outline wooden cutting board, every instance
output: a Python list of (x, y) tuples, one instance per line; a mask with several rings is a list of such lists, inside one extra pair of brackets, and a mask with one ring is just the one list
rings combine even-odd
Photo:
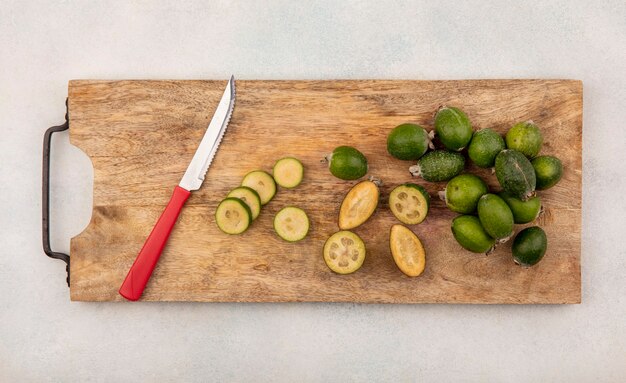
[[(237, 98), (230, 125), (202, 188), (190, 196), (142, 299), (154, 301), (227, 301), (250, 302), (307, 301), (415, 303), (581, 303), (581, 210), (582, 82), (569, 80), (376, 81), (237, 81)], [(71, 241), (71, 299), (83, 301), (123, 300), (116, 291), (186, 168), (204, 132), (227, 81), (78, 81), (69, 82), (70, 140), (91, 158), (94, 168), (93, 216), (88, 227)], [(407, 169), (413, 163), (394, 159), (386, 152), (386, 136), (399, 123), (414, 122), (432, 130), (434, 111), (442, 104), (460, 107), (467, 113), (475, 129), (489, 127), (503, 133), (515, 122), (532, 119), (540, 126), (545, 136), (542, 154), (558, 155), (564, 166), (564, 177), (556, 187), (540, 193), (546, 213), (535, 222), (547, 232), (549, 247), (542, 263), (525, 270), (513, 264), (510, 241), (487, 257), (463, 250), (454, 240), (449, 226), (455, 215), (436, 196), (446, 183), (430, 183), (411, 177)], [(375, 216), (354, 231), (365, 240), (368, 255), (362, 268), (352, 275), (338, 276), (327, 268), (321, 255), (325, 239), (337, 230), (337, 213), (344, 194), (356, 183), (334, 179), (320, 159), (338, 145), (354, 145), (368, 157), (371, 174), (383, 180), (382, 199)], [(280, 190), (246, 233), (237, 237), (219, 232), (213, 218), (217, 204), (251, 169), (271, 170), (275, 159), (292, 155), (303, 161), (306, 171), (303, 183), (295, 190)], [(388, 249), (389, 227), (397, 222), (388, 209), (387, 195), (394, 186), (411, 180), (425, 186), (433, 198), (430, 214), (422, 224), (409, 227), (421, 238), (428, 254), (425, 272), (418, 278), (405, 277), (396, 267)], [(276, 236), (272, 227), (273, 214), (286, 205), (298, 205), (308, 213), (312, 223), (308, 238), (298, 243), (286, 243)], [(494, 191), (500, 189), (493, 173), (468, 165), (467, 170), (481, 175)]]

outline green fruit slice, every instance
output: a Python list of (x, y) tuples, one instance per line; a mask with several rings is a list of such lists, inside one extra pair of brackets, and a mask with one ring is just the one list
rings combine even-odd
[(541, 148), (543, 140), (543, 137), (537, 125), (536, 125), (531, 121), (516, 123), (514, 126), (510, 128), (505, 137), (507, 148), (519, 151), (527, 157), (532, 158), (538, 154)]
[(468, 215), (463, 215), (455, 218), (452, 222), (451, 230), (458, 243), (464, 248), (472, 252), (479, 253), (489, 253), (494, 247), (495, 243), (495, 239), (489, 236), (484, 229), (477, 217)]
[(374, 212), (378, 204), (380, 192), (378, 187), (373, 181), (363, 181), (354, 186), (346, 195), (341, 205), (340, 210), (338, 224), (340, 229), (347, 230), (357, 227), (364, 223)]
[(494, 194), (485, 194), (479, 199), (477, 208), (479, 220), (485, 231), (492, 237), (503, 242), (507, 240), (513, 234), (514, 220), (513, 215), (507, 203), (501, 198)]
[(486, 183), (480, 178), (472, 174), (461, 174), (450, 180), (446, 186), (445, 191), (445, 201), (448, 208), (453, 211), (463, 214), (470, 214), (475, 211), (479, 200), (484, 194), (488, 193), (488, 188)]
[(261, 201), (260, 197), (257, 192), (253, 189), (249, 187), (244, 186), (240, 186), (232, 190), (226, 197), (231, 197), (238, 198), (241, 200), (250, 208), (253, 220), (257, 218), (260, 212), (261, 206)]
[(469, 144), (472, 137), (472, 130), (470, 122), (466, 114), (459, 109), (454, 107), (441, 107), (436, 114), (434, 124), (436, 133), (442, 143), (448, 150), (455, 151), (459, 151)]
[(336, 177), (345, 180), (354, 180), (362, 177), (368, 172), (368, 165), (366, 157), (361, 152), (354, 148), (349, 146), (341, 146), (336, 148), (327, 158), (330, 172)]
[(411, 183), (398, 186), (392, 190), (389, 196), (389, 205), (392, 212), (397, 219), (406, 224), (418, 224), (424, 221), (428, 213), (429, 208), (430, 196), (422, 186)]
[(562, 178), (563, 168), (561, 161), (557, 158), (553, 156), (539, 156), (534, 159), (531, 162), (536, 174), (536, 188), (539, 190), (544, 190), (552, 187)]
[(248, 205), (238, 198), (229, 197), (221, 201), (216, 210), (215, 217), (218, 228), (227, 234), (240, 234), (247, 230), (252, 221), (252, 214)]
[(276, 192), (276, 184), (274, 180), (271, 175), (264, 171), (260, 170), (256, 170), (247, 174), (244, 178), (242, 182), (242, 186), (246, 186), (251, 188), (255, 190), (258, 194), (260, 198), (262, 206), (263, 205), (267, 204), (274, 196)]
[(276, 162), (273, 168), (273, 177), (277, 184), (285, 188), (294, 188), (300, 184), (303, 178), (304, 168), (302, 164), (298, 159), (291, 157), (287, 157), (281, 159)]
[(419, 276), (424, 270), (426, 262), (424, 248), (418, 237), (409, 229), (402, 225), (397, 224), (392, 226), (390, 233), (390, 249), (394, 260), (399, 269), (408, 276), (413, 277)]
[(365, 245), (359, 236), (349, 231), (338, 231), (328, 238), (324, 245), (323, 251), (324, 261), (331, 270), (339, 274), (349, 274), (358, 270), (362, 265), (365, 259), (366, 253)]
[(522, 153), (515, 150), (507, 149), (500, 152), (496, 157), (495, 168), (497, 178), (504, 191), (524, 201), (525, 201), (534, 195), (536, 184), (535, 170), (530, 162)]
[(457, 175), (463, 170), (465, 163), (465, 159), (461, 154), (442, 150), (436, 150), (428, 153), (423, 156), (418, 160), (417, 164), (410, 167), (409, 170), (413, 176), (421, 176), (424, 180), (432, 182), (446, 181)]
[(471, 161), (481, 168), (485, 168), (494, 167), (495, 159), (498, 153), (506, 148), (504, 140), (498, 133), (491, 129), (487, 128), (478, 131), (474, 133), (468, 148), (468, 155)]
[(285, 207), (278, 212), (275, 217), (273, 222), (276, 233), (283, 239), (289, 242), (295, 242), (304, 239), (308, 232), (310, 224), (307, 214), (302, 209), (295, 207)]
[(525, 229), (519, 232), (513, 241), (512, 250), (514, 261), (521, 266), (532, 266), (539, 262), (543, 257), (547, 249), (547, 238), (545, 232), (540, 227), (534, 226)]
[(499, 195), (507, 204), (511, 210), (514, 218), (514, 223), (519, 224), (525, 224), (534, 221), (540, 213), (541, 209), (541, 201), (539, 196), (531, 197), (527, 201), (523, 201), (505, 192), (501, 192)]
[(387, 151), (394, 157), (403, 160), (416, 160), (426, 153), (430, 143), (430, 139), (428, 134), (424, 128), (415, 124), (405, 123), (394, 128), (389, 135), (387, 141)]

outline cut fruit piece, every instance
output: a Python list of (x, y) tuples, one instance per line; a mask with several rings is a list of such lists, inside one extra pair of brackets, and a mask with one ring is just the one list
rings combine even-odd
[(245, 186), (241, 186), (232, 190), (226, 197), (231, 197), (238, 198), (244, 202), (250, 208), (253, 220), (257, 218), (260, 212), (261, 206), (261, 202), (259, 194), (253, 189), (249, 187)]
[(349, 231), (340, 231), (335, 233), (325, 241), (323, 252), (324, 261), (331, 270), (339, 274), (349, 274), (358, 270), (362, 265), (365, 259), (366, 253), (365, 245), (359, 236)]
[(225, 234), (240, 234), (247, 230), (252, 220), (252, 214), (248, 205), (238, 198), (229, 197), (221, 201), (216, 210), (215, 217), (217, 225)]
[(346, 195), (340, 207), (339, 220), (338, 224), (340, 229), (345, 230), (351, 229), (357, 227), (365, 222), (374, 212), (378, 204), (380, 192), (378, 187), (373, 181), (362, 181), (353, 187)]
[(285, 207), (277, 213), (274, 219), (274, 228), (277, 234), (283, 239), (289, 242), (295, 242), (304, 239), (308, 232), (310, 224), (307, 214), (302, 209), (295, 207)]
[(262, 206), (263, 205), (267, 204), (274, 196), (276, 192), (276, 184), (274, 180), (271, 175), (264, 171), (260, 170), (256, 170), (247, 174), (244, 178), (242, 182), (242, 186), (246, 186), (251, 188), (255, 190), (258, 194), (260, 198)]
[(397, 219), (406, 224), (418, 224), (425, 220), (428, 213), (430, 199), (429, 195), (422, 186), (410, 183), (398, 186), (392, 190), (389, 196), (389, 208)]
[(273, 168), (273, 177), (276, 183), (282, 187), (287, 188), (293, 188), (299, 185), (303, 179), (304, 169), (303, 165), (298, 159), (291, 157), (287, 157), (281, 159), (276, 162)]
[(390, 233), (390, 247), (392, 255), (396, 264), (401, 271), (408, 276), (412, 277), (419, 276), (424, 270), (426, 262), (424, 249), (422, 244), (418, 237), (409, 229), (402, 225), (397, 224), (392, 226)]

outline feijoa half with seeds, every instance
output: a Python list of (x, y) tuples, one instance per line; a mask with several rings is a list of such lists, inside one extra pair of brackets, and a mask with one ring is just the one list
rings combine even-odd
[(418, 224), (424, 221), (428, 213), (430, 200), (429, 194), (422, 186), (410, 183), (395, 187), (389, 195), (389, 207), (395, 217), (405, 224)]
[(408, 276), (413, 277), (419, 276), (424, 270), (426, 262), (424, 247), (418, 237), (408, 228), (400, 224), (392, 225), (390, 233), (390, 249), (394, 260), (399, 269)]
[(349, 231), (338, 231), (328, 238), (324, 245), (323, 252), (324, 261), (331, 270), (339, 274), (349, 274), (358, 270), (362, 265), (365, 259), (366, 253), (366, 248), (364, 243), (358, 235)]
[(358, 183), (346, 194), (340, 208), (338, 223), (340, 229), (347, 230), (358, 227), (366, 221), (374, 212), (378, 204), (380, 194), (378, 186), (374, 181), (367, 180)]

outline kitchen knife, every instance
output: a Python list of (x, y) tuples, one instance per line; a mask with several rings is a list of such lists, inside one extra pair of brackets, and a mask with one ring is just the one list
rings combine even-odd
[(206, 131), (179, 185), (175, 188), (171, 199), (151, 232), (129, 271), (119, 290), (119, 294), (125, 298), (134, 301), (140, 298), (167, 241), (182, 208), (192, 192), (200, 188), (229, 123), (235, 100), (235, 87), (234, 78), (232, 75)]

